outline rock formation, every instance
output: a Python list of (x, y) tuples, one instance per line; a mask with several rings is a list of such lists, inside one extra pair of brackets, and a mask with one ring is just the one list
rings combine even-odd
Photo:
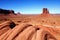
[(8, 14), (13, 13), (14, 15), (14, 11), (12, 10), (0, 9), (0, 14)]
[[(0, 26), (0, 40), (60, 40), (60, 34), (59, 33), (57, 33), (57, 31), (55, 30), (55, 28), (49, 27), (48, 26), (47, 27), (42, 25), (35, 25), (34, 27), (32, 24), (29, 24), (29, 23), (22, 23), (17, 26), (15, 26), (12, 30), (11, 28), (8, 28), (9, 26), (8, 26), (9, 25), (9, 22), (5, 22), (6, 24), (5, 27), (1, 24), (1, 26)], [(3, 31), (1, 34), (1, 31)], [(4, 28), (2, 28), (3, 26)], [(4, 29), (4, 28), (6, 28), (6, 29)], [(56, 29), (59, 30), (56, 28)], [(38, 28), (40, 28), (38, 29)], [(6, 30), (4, 31), (4, 30)], [(1, 26), (2, 26), (2, 27)], [(2, 30), (3, 29), (3, 30)]]
[[(11, 12), (9, 15), (0, 15), (0, 40), (60, 40), (60, 20), (59, 19), (60, 19), (60, 16), (58, 15), (57, 16), (55, 14), (52, 16), (52, 14), (50, 14), (47, 8), (45, 8), (43, 9), (43, 13), (41, 15), (23, 15), (22, 14), (20, 15), (20, 14), (16, 15), (15, 14), (11, 14), (12, 12), (11, 11), (8, 11), (8, 12)], [(5, 13), (5, 11), (3, 10), (3, 13)], [(5, 19), (5, 21), (3, 21)], [(2, 13), (2, 12), (1, 12)], [(50, 16), (51, 15), (51, 16)], [(8, 20), (7, 20), (8, 19)]]
[(50, 16), (49, 12), (47, 8), (43, 8), (43, 11), (41, 15), (45, 17), (46, 17)]
[(49, 12), (47, 8), (43, 8), (43, 14), (49, 14)]

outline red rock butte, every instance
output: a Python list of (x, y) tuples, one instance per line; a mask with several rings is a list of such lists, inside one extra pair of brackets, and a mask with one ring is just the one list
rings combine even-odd
[(47, 8), (43, 8), (43, 12), (40, 14), (22, 14), (18, 13), (20, 12), (16, 13), (12, 10), (10, 10), (0, 9), (0, 40), (60, 40), (60, 14), (56, 14), (55, 12), (55, 14), (51, 14)]

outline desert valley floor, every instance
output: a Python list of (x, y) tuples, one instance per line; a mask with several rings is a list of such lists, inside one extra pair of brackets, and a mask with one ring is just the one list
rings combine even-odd
[[(48, 9), (47, 8), (43, 8), (43, 12), (40, 14), (29, 14), (31, 15), (27, 14), (23, 14), (17, 13), (15, 14), (10, 11), (8, 11), (12, 13), (9, 14), (0, 14), (0, 40), (60, 40), (60, 14), (53, 14), (49, 13)], [(3, 11), (4, 13), (4, 10)], [(1, 10), (0, 12), (1, 13)]]

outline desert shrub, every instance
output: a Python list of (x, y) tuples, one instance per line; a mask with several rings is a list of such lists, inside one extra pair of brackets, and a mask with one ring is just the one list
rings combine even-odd
[(11, 29), (15, 27), (17, 25), (13, 22), (11, 22), (10, 25), (9, 25)]

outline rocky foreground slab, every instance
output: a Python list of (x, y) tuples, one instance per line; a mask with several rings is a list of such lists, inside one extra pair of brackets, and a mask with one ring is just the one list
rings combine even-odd
[(12, 28), (8, 25), (12, 25), (10, 24), (11, 22), (10, 21), (6, 21), (6, 22), (0, 24), (0, 40), (60, 40), (60, 28), (55, 28), (47, 26), (41, 25), (35, 25), (27, 23), (22, 23), (18, 25), (13, 28)]

